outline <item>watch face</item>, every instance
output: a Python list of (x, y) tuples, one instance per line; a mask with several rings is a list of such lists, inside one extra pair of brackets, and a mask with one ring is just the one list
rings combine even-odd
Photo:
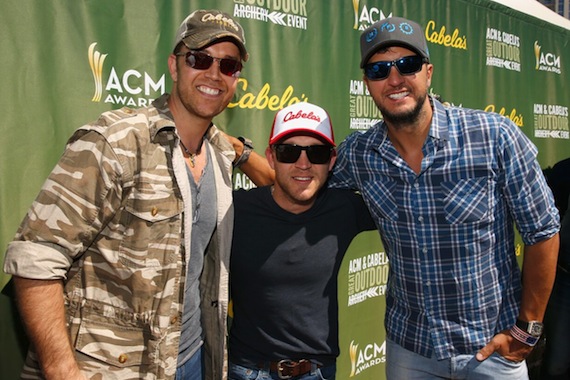
[(528, 331), (529, 334), (533, 336), (539, 337), (542, 335), (543, 331), (543, 324), (538, 322), (529, 322)]

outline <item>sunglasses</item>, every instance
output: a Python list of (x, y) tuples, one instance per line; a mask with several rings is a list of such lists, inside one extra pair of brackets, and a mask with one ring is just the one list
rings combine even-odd
[(175, 55), (180, 56), (185, 56), (185, 62), (190, 67), (199, 70), (206, 70), (210, 68), (214, 61), (218, 61), (220, 72), (228, 76), (238, 76), (235, 74), (240, 72), (242, 68), (242, 63), (236, 59), (226, 58), (217, 58), (203, 52), (197, 51), (180, 52)]
[(284, 163), (295, 163), (299, 158), (302, 151), (306, 151), (309, 161), (313, 164), (324, 164), (329, 162), (334, 148), (327, 145), (319, 145), (303, 146), (292, 144), (274, 144), (273, 148), (276, 154), (277, 161)]
[(428, 62), (427, 58), (424, 58), (418, 55), (404, 57), (393, 61), (380, 61), (369, 63), (364, 66), (364, 72), (367, 78), (371, 80), (382, 80), (388, 77), (392, 66), (396, 67), (401, 75), (410, 75), (419, 72), (422, 68), (423, 64)]

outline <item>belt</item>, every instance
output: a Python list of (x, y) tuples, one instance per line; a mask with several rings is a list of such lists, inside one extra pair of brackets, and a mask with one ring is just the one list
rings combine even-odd
[[(312, 369), (314, 364), (318, 369), (321, 365), (314, 363), (309, 360), (305, 359), (295, 360), (290, 360), (286, 359), (275, 362), (269, 362), (269, 368), (272, 372), (276, 372), (280, 379), (289, 379), (309, 373)], [(258, 364), (258, 368), (267, 368), (267, 363), (262, 363)]]

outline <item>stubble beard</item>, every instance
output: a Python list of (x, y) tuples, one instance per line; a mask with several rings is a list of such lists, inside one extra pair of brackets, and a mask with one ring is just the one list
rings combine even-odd
[(396, 114), (389, 111), (384, 107), (382, 107), (377, 101), (376, 104), (382, 114), (384, 121), (386, 122), (395, 128), (403, 128), (407, 126), (413, 125), (419, 121), (425, 101), (426, 101), (427, 94), (422, 94), (418, 99), (415, 107), (408, 111), (401, 113)]

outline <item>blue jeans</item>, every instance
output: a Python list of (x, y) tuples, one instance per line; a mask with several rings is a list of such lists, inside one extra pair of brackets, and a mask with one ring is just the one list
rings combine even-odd
[[(249, 368), (230, 362), (229, 365), (229, 373), (228, 380), (279, 380), (279, 375), (275, 372), (271, 372), (266, 369), (255, 369)], [(336, 366), (331, 364), (330, 366), (318, 368), (304, 375), (292, 378), (290, 380), (335, 380)]]
[(528, 370), (525, 361), (518, 363), (512, 362), (495, 353), (483, 362), (477, 361), (474, 355), (459, 355), (448, 359), (438, 360), (434, 357), (427, 358), (406, 349), (387, 339), (386, 354), (386, 374), (387, 380), (394, 380), (405, 379), (409, 380), (444, 379), (487, 380), (528, 380)]
[(202, 357), (202, 347), (197, 350), (192, 357), (181, 366), (176, 369), (175, 380), (203, 380), (203, 376), (204, 368)]

